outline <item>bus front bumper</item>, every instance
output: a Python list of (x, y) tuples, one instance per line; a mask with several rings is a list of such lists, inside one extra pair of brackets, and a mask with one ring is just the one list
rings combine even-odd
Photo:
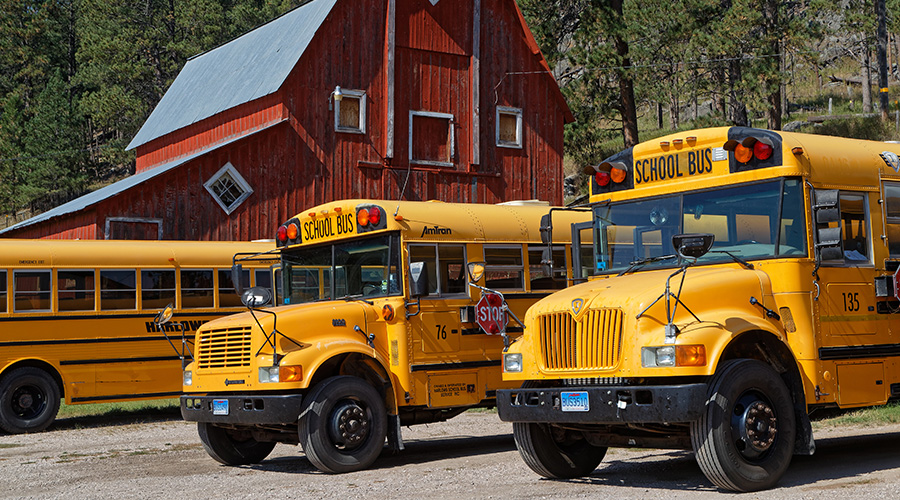
[(184, 395), (180, 398), (182, 418), (187, 421), (236, 424), (293, 424), (297, 422), (301, 411), (302, 395), (229, 395), (225, 396), (205, 395), (200, 396)]
[(645, 386), (599, 386), (507, 389), (497, 391), (497, 408), (501, 420), (511, 422), (544, 422), (609, 424), (632, 423), (668, 423), (689, 422), (699, 419), (705, 410), (708, 386), (704, 382), (694, 384)]

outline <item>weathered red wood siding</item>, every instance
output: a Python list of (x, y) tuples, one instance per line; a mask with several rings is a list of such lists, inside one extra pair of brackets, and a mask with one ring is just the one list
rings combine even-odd
[[(164, 239), (235, 240), (271, 238), (278, 225), (306, 207), (341, 198), (364, 197), (397, 199), (409, 171), (409, 182), (402, 196), (407, 199), (489, 203), (534, 198), (562, 203), (563, 123), (569, 113), (530, 35), (524, 32), (521, 15), (513, 0), (480, 0), (481, 12), (476, 16), (475, 1), (441, 0), (433, 7), (428, 0), (396, 0), (396, 20), (393, 155), (388, 154), (387, 24), (389, 0), (340, 0), (279, 92), (229, 110), (138, 147), (138, 172), (241, 137), (129, 190), (82, 211), (4, 234), (11, 237), (103, 238), (107, 217), (162, 218)], [(453, 114), (456, 146), (451, 167), (409, 165), (409, 110)], [(233, 212), (227, 216), (202, 185), (229, 161), (255, 191)], [(335, 133), (330, 95), (335, 87), (366, 92), (366, 134)], [(523, 109), (523, 149), (501, 148), (495, 145), (497, 105)], [(480, 18), (480, 74), (475, 77), (474, 19)], [(479, 131), (472, 131), (474, 82), (479, 82)], [(476, 140), (481, 154), (474, 155)]]

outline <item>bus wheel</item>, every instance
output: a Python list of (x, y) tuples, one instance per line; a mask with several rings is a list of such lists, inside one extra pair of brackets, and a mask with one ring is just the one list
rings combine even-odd
[(365, 469), (375, 461), (381, 452), (385, 442), (387, 427), (386, 410), (382, 399), (373, 387), (360, 378), (348, 376), (337, 376), (325, 380), (319, 384), (307, 395), (299, 421), (299, 441), (307, 457), (316, 468), (326, 473), (342, 473)]
[(516, 422), (513, 426), (515, 443), (522, 458), (533, 471), (544, 477), (554, 479), (570, 479), (588, 475), (595, 470), (605, 456), (607, 448), (592, 445), (580, 436), (574, 438), (572, 433), (561, 429), (557, 429), (547, 424)]
[(54, 379), (46, 371), (33, 367), (23, 367), (12, 370), (0, 380), (0, 429), (12, 434), (41, 431), (45, 429), (54, 421), (60, 406), (60, 391)]
[(760, 361), (744, 359), (727, 361), (718, 369), (709, 386), (706, 409), (702, 417), (691, 424), (691, 440), (699, 466), (709, 480), (721, 489), (744, 492), (771, 488), (787, 470), (794, 450), (795, 438), (795, 417), (791, 396), (783, 380), (770, 366)]
[(216, 426), (212, 423), (198, 422), (198, 433), (204, 448), (211, 457), (222, 464), (235, 466), (259, 463), (267, 457), (275, 447), (276, 442), (266, 442), (258, 441), (252, 437), (248, 431), (239, 431)]

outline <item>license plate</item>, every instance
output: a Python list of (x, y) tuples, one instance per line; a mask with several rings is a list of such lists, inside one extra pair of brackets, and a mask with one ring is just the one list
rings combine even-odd
[(564, 412), (586, 412), (590, 410), (588, 395), (588, 393), (584, 391), (580, 391), (576, 392), (561, 392), (561, 410)]
[(229, 415), (229, 403), (227, 399), (222, 400), (213, 400), (212, 411), (213, 415)]

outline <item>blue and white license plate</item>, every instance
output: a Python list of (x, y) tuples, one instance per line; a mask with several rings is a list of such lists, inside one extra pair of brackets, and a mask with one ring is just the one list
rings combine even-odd
[(575, 392), (561, 392), (561, 411), (566, 412), (586, 412), (590, 410), (588, 393), (584, 391), (579, 391)]
[(216, 399), (212, 401), (212, 411), (213, 415), (229, 415), (229, 403), (227, 399)]

